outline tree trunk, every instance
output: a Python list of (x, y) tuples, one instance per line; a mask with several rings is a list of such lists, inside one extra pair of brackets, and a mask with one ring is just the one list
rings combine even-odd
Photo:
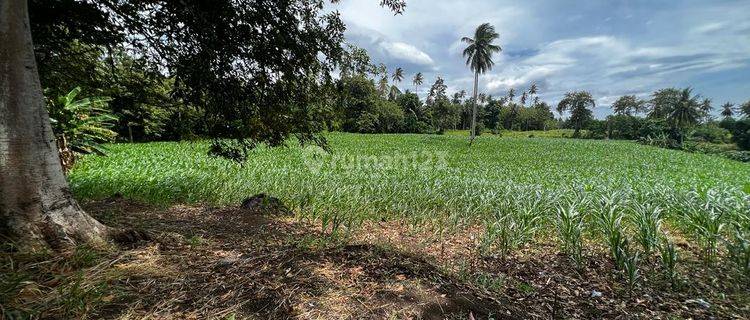
[(82, 242), (98, 245), (104, 244), (109, 229), (84, 212), (72, 197), (62, 169), (47, 111), (45, 107), (33, 51), (26, 0), (2, 0), (0, 4), (0, 235), (14, 242), (20, 250), (31, 251), (49, 248), (60, 250)]
[(472, 144), (476, 136), (476, 122), (477, 112), (477, 108), (478, 80), (478, 70), (475, 74), (473, 93), (472, 114), (471, 126), (470, 141), (470, 145)]

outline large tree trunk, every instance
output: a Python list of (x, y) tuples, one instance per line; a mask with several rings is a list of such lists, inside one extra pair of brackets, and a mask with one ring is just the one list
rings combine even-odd
[(477, 110), (477, 106), (478, 100), (477, 102), (478, 90), (478, 72), (475, 72), (475, 77), (474, 81), (472, 111), (471, 129), (470, 140), (470, 145), (474, 140), (476, 136), (476, 126)]
[(36, 250), (48, 248), (59, 250), (83, 242), (99, 245), (104, 244), (109, 229), (84, 212), (72, 197), (62, 169), (48, 115), (45, 107), (33, 51), (26, 0), (0, 0), (0, 234), (14, 242), (22, 250)]

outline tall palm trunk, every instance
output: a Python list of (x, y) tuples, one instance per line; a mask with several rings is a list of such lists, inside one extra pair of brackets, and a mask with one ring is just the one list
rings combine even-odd
[(59, 250), (79, 242), (102, 244), (109, 229), (84, 212), (72, 197), (62, 169), (48, 114), (45, 107), (34, 56), (29, 23), (27, 0), (2, 0), (0, 6), (0, 235), (8, 238), (23, 250), (35, 250), (49, 248)]
[(479, 76), (478, 70), (475, 74), (473, 93), (472, 114), (471, 126), (470, 143), (471, 146), (476, 136), (476, 124), (477, 110), (478, 82), (478, 74)]

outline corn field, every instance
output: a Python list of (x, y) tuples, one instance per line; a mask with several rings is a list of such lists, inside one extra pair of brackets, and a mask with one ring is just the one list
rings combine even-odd
[(281, 198), (303, 219), (318, 223), (333, 234), (349, 231), (369, 220), (402, 219), (417, 227), (427, 226), (438, 233), (455, 231), (467, 226), (482, 225), (484, 232), (478, 248), (481, 252), (507, 256), (542, 233), (554, 235), (564, 253), (578, 266), (584, 263), (585, 239), (591, 239), (605, 246), (616, 268), (634, 285), (638, 279), (638, 262), (652, 257), (660, 262), (671, 277), (679, 256), (669, 232), (678, 232), (700, 246), (703, 258), (709, 263), (721, 258), (736, 264), (738, 272), (750, 273), (750, 165), (717, 157), (656, 148), (623, 141), (482, 137), (470, 148), (464, 136), (398, 135), (365, 135), (334, 133), (328, 135), (332, 154), (310, 147), (293, 147), (256, 150), (248, 162), (242, 165), (206, 156), (206, 142), (169, 142), (109, 145), (109, 156), (88, 156), (76, 165), (69, 178), (74, 192), (80, 198), (103, 198), (118, 193), (128, 198), (159, 204), (181, 203), (236, 204), (246, 197), (258, 193), (266, 193)]

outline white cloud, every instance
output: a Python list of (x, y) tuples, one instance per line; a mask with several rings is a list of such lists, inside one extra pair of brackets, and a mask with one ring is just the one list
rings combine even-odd
[(387, 54), (396, 59), (405, 61), (420, 65), (426, 65), (428, 66), (434, 64), (433, 60), (428, 54), (409, 44), (401, 42), (390, 42), (384, 41), (380, 43), (380, 47), (387, 52)]
[(423, 71), (428, 84), (439, 75), (446, 79), (450, 91), (471, 90), (473, 77), (460, 53), (465, 45), (458, 39), (472, 34), (477, 25), (486, 22), (493, 24), (500, 35), (499, 42), (504, 51), (495, 57), (495, 68), (480, 78), (480, 90), (492, 95), (504, 94), (508, 88), (524, 89), (536, 82), (542, 91), (542, 98), (553, 104), (568, 90), (590, 90), (601, 106), (609, 104), (615, 97), (625, 94), (644, 94), (667, 86), (692, 86), (700, 93), (718, 100), (746, 101), (750, 78), (750, 45), (750, 2), (729, 0), (702, 1), (686, 0), (677, 4), (664, 4), (656, 2), (595, 2), (583, 7), (550, 0), (533, 0), (525, 2), (506, 0), (409, 0), (406, 13), (396, 16), (380, 7), (376, 0), (344, 0), (337, 5), (348, 27), (347, 38), (368, 49), (376, 62), (383, 62), (390, 68), (403, 67), (408, 75)]

